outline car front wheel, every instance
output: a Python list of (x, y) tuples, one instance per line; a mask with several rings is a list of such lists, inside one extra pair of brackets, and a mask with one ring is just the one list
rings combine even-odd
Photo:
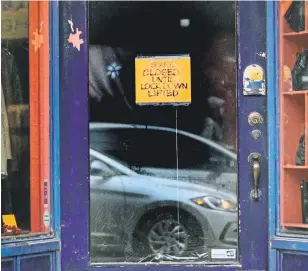
[(144, 220), (138, 234), (139, 238), (138, 250), (142, 250), (144, 257), (150, 254), (155, 255), (164, 254), (162, 255), (183, 256), (190, 255), (190, 252), (198, 251), (204, 249), (203, 235), (201, 228), (195, 218), (186, 213), (185, 214), (181, 212), (181, 214), (175, 211), (162, 212), (164, 213), (157, 212), (153, 213)]
[(182, 255), (187, 248), (189, 235), (186, 229), (183, 224), (176, 220), (171, 217), (170, 218), (166, 218), (155, 222), (153, 226), (149, 229), (147, 237), (147, 242), (150, 249), (153, 254), (163, 254), (178, 255), (176, 256)]

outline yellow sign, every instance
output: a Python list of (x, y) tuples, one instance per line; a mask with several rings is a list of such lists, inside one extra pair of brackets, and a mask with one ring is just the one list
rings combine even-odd
[(186, 104), (191, 102), (191, 74), (190, 57), (186, 55), (184, 56), (175, 56), (153, 57), (137, 57), (135, 60), (135, 72), (136, 104), (157, 104), (162, 103), (175, 104), (182, 103)]
[(9, 226), (17, 226), (16, 219), (15, 220), (15, 215), (11, 214), (7, 215), (2, 215), (2, 219), (5, 224)]

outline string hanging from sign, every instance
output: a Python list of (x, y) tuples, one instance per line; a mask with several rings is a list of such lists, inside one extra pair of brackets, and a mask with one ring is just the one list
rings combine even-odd
[[(179, 182), (178, 178), (179, 174), (178, 172), (179, 168), (179, 159), (178, 154), (179, 156), (178, 147), (178, 115), (177, 106), (175, 109), (175, 128), (176, 132), (175, 134), (176, 138), (175, 143), (176, 141), (176, 174), (177, 192), (177, 213), (178, 225), (180, 224), (180, 213), (179, 208), (180, 210), (179, 201), (180, 203), (179, 194)], [(180, 228), (178, 227), (178, 239), (179, 237), (179, 230)]]

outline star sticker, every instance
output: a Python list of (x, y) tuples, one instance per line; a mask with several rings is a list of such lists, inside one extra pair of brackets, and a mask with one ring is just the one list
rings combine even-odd
[(82, 33), (83, 32), (78, 30), (80, 29), (76, 28), (76, 32), (73, 27), (73, 22), (70, 20), (68, 20), (68, 24), (69, 23), (71, 28), (71, 32), (68, 39), (68, 42), (72, 44), (74, 48), (75, 48), (79, 51), (80, 51), (80, 47), (84, 42), (84, 40), (80, 38), (80, 36)]
[(42, 30), (43, 22), (41, 22), (40, 29), (36, 29), (36, 30), (37, 31), (33, 32), (34, 38), (32, 41), (32, 45), (34, 46), (34, 51), (37, 52), (37, 51), (43, 43), (44, 40), (43, 35), (41, 35)]

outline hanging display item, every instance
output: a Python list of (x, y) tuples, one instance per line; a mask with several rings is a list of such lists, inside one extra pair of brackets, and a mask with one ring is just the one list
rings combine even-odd
[(294, 90), (307, 90), (308, 88), (308, 50), (305, 50), (301, 53), (297, 53), (296, 61), (294, 67), (292, 71), (292, 85)]
[(7, 160), (12, 159), (11, 150), (10, 135), (9, 128), (7, 110), (2, 87), (1, 88), (1, 176), (2, 178), (7, 177), (7, 171), (8, 173), (7, 166)]
[(302, 216), (303, 222), (304, 224), (308, 224), (308, 181), (306, 180), (302, 180), (300, 185), (301, 189), (302, 207)]
[(292, 3), (286, 12), (284, 16), (289, 26), (293, 31), (297, 32), (304, 31), (305, 29), (305, 1), (293, 1)]
[(303, 134), (300, 139), (299, 145), (296, 153), (296, 165), (301, 166), (305, 165), (305, 134)]
[(284, 89), (289, 90), (287, 91), (291, 91), (293, 90), (292, 87), (292, 72), (290, 68), (286, 65), (284, 65), (283, 72), (283, 79)]

